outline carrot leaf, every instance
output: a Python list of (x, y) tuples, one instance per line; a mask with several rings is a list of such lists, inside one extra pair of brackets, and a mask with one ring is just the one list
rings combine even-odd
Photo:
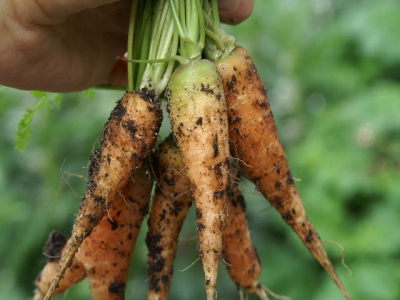
[(49, 112), (53, 110), (54, 106), (61, 107), (62, 98), (62, 94), (58, 93), (51, 93), (40, 91), (31, 91), (32, 95), (39, 100), (34, 108), (28, 108), (25, 113), (25, 114), (18, 124), (15, 140), (16, 144), (14, 148), (22, 152), (25, 150), (28, 141), (31, 135), (31, 124), (35, 113), (41, 109), (46, 108), (50, 111)]

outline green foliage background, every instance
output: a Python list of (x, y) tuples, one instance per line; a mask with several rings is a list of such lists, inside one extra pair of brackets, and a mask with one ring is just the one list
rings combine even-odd
[[(323, 240), (333, 240), (344, 246), (346, 263), (352, 271), (351, 277), (341, 263), (341, 252), (335, 245), (326, 243), (326, 248), (338, 272), (354, 299), (400, 299), (400, 200), (400, 41), (398, 33), (400, 26), (400, 2), (393, 0), (376, 1), (314, 0), (257, 1), (251, 18), (236, 27), (226, 27), (252, 55), (267, 86), (272, 107), (294, 176), (300, 179), (297, 183), (310, 219), (314, 224)], [(85, 189), (88, 159), (93, 148), (97, 147), (101, 130), (112, 108), (123, 92), (96, 90), (92, 102), (82, 93), (65, 94), (60, 109), (54, 101), (50, 114), (46, 109), (39, 110), (33, 118), (31, 137), (24, 152), (14, 150), (17, 125), (27, 109), (37, 106), (38, 99), (28, 92), (1, 87), (0, 95), (0, 300), (29, 299), (34, 288), (33, 281), (45, 262), (42, 247), (50, 231), (56, 229), (68, 235)], [(297, 299), (341, 299), (341, 295), (330, 279), (280, 217), (248, 182), (242, 181), (246, 194), (248, 216), (253, 238), (263, 264), (262, 283), (277, 293)], [(194, 216), (192, 211), (181, 234), (170, 299), (205, 299), (202, 268), (199, 261), (183, 272), (198, 257)], [(145, 224), (138, 239), (125, 299), (144, 299), (146, 294), (146, 248), (144, 242), (146, 229)], [(240, 299), (221, 262), (217, 299)], [(87, 281), (83, 281), (68, 292), (53, 299), (91, 299)], [(166, 117), (161, 135), (165, 137), (169, 130), (169, 121)]]

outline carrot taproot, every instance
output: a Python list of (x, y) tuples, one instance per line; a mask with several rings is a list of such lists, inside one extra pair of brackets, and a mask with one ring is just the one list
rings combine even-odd
[(229, 147), (228, 140), (228, 125), (225, 99), (220, 77), (214, 64), (207, 60), (196, 60), (196, 61), (181, 65), (175, 70), (171, 77), (169, 87), (169, 106), (172, 128), (181, 151), (186, 173), (192, 185), (195, 204), (199, 238), (199, 249), (205, 275), (206, 294), (208, 300), (214, 299), (218, 272), (218, 267), (222, 250), (222, 236), (226, 215), (226, 205), (228, 182)]
[(85, 239), (75, 256), (83, 265), (86, 271), (93, 300), (118, 300), (123, 299), (132, 255), (135, 247), (137, 237), (139, 233), (143, 219), (147, 213), (154, 180), (147, 167), (143, 166), (133, 176), (126, 186), (121, 190), (121, 194), (113, 206), (109, 208), (108, 212), (94, 229), (89, 237)]
[(244, 48), (237, 46), (229, 55), (215, 62), (222, 78), (228, 109), (230, 148), (236, 158), (238, 158), (243, 171), (257, 187), (264, 196), (281, 215), (287, 224), (291, 226), (307, 248), (327, 272), (347, 299), (352, 299), (335, 271), (333, 266), (314, 227), (308, 219), (288, 164), (285, 152), (281, 144), (271, 110), (265, 87), (250, 56)]
[(227, 210), (228, 214), (223, 234), (223, 250), (222, 255), (224, 260), (230, 277), (240, 290), (245, 289), (248, 293), (258, 295), (261, 300), (268, 300), (268, 294), (281, 299), (290, 300), (290, 298), (285, 296), (277, 295), (261, 284), (259, 280), (262, 270), (261, 262), (257, 250), (254, 245), (252, 239), (246, 216), (246, 204), (245, 199), (240, 188), (240, 182), (241, 172), (236, 162), (231, 161), (230, 166), (230, 187), (229, 198), (227, 204)]
[[(230, 277), (239, 289), (244, 288), (250, 293), (257, 293), (261, 299), (268, 299), (258, 279), (262, 271), (261, 264), (257, 251), (253, 244), (245, 213), (246, 207), (245, 200), (241, 192), (239, 185), (240, 176), (234, 174), (238, 174), (237, 169), (231, 167), (230, 171), (232, 171), (230, 182), (230, 189), (229, 198), (227, 202), (227, 209), (228, 215), (223, 234), (223, 250), (222, 254)], [(235, 164), (231, 162), (231, 166)]]
[[(88, 279), (93, 299), (99, 300), (104, 299), (123, 299), (130, 261), (142, 221), (148, 210), (152, 187), (154, 181), (146, 167), (142, 167), (132, 178), (122, 190), (118, 199), (88, 237), (82, 243), (71, 264), (68, 268), (53, 295), (56, 295), (68, 289), (88, 276)], [(51, 283), (57, 271), (57, 267), (62, 253), (67, 249), (68, 241), (60, 232), (52, 231), (44, 247), (47, 263), (36, 279), (35, 299), (42, 299), (49, 289)]]
[(138, 91), (126, 92), (111, 113), (110, 117), (105, 126), (100, 148), (94, 151), (90, 159), (89, 180), (86, 192), (80, 206), (78, 215), (75, 221), (71, 236), (71, 241), (61, 259), (56, 275), (44, 300), (49, 300), (82, 242), (98, 224), (108, 209), (116, 201), (121, 190), (128, 182), (133, 174), (140, 168), (155, 144), (157, 135), (162, 119), (162, 112), (159, 98), (155, 96), (154, 91), (144, 88)]
[(155, 171), (156, 175), (156, 187), (152, 205), (148, 222), (148, 231), (146, 239), (148, 250), (148, 300), (158, 300), (167, 299), (172, 278), (173, 270), (173, 264), (178, 243), (178, 237), (184, 221), (192, 202), (192, 193), (190, 183), (188, 178), (184, 172), (185, 167), (182, 158), (181, 153), (174, 140), (171, 134), (159, 146), (157, 151)]
[[(61, 256), (66, 249), (67, 239), (62, 233), (53, 230), (49, 235), (48, 239), (45, 244), (43, 250), (47, 262), (43, 269), (41, 270), (35, 280), (34, 300), (41, 300), (47, 292), (56, 273)], [(71, 287), (85, 278), (86, 278), (86, 272), (84, 266), (78, 259), (74, 258), (70, 266), (66, 271), (57, 288), (54, 292), (55, 296), (67, 290)]]

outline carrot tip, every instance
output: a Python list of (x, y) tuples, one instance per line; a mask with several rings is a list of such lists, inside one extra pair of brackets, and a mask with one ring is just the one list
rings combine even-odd
[(41, 290), (35, 289), (34, 291), (34, 295), (32, 299), (33, 300), (42, 300), (44, 296), (40, 291)]

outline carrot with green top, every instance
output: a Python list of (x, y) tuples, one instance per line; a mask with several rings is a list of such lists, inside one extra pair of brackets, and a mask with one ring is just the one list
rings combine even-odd
[(228, 124), (226, 110), (226, 104), (222, 88), (222, 83), (216, 68), (209, 60), (199, 60), (193, 63), (188, 63), (177, 68), (171, 78), (169, 89), (169, 102), (171, 123), (186, 167), (185, 171), (192, 185), (196, 211), (196, 216), (198, 227), (200, 255), (205, 273), (205, 279), (208, 300), (214, 299), (219, 263), (222, 253), (222, 237), (226, 215), (226, 205), (228, 182), (229, 149), (228, 140)]
[(123, 189), (132, 177), (141, 167), (149, 155), (156, 142), (158, 132), (162, 119), (162, 112), (159, 98), (155, 96), (154, 91), (143, 88), (138, 91), (126, 92), (111, 113), (110, 117), (104, 128), (103, 137), (100, 148), (94, 151), (90, 159), (89, 180), (86, 192), (81, 204), (72, 232), (70, 242), (62, 257), (55, 277), (45, 299), (50, 299), (58, 284), (85, 238), (90, 235), (111, 206), (115, 203)]
[(227, 190), (229, 186), (228, 168), (229, 164), (229, 154), (227, 108), (220, 76), (215, 65), (208, 60), (200, 59), (205, 37), (205, 26), (200, 1), (185, 1), (185, 12), (179, 11), (173, 4), (173, 0), (169, 0), (174, 15), (177, 29), (180, 33), (180, 53), (187, 62), (180, 65), (171, 76), (168, 90), (169, 112), (173, 131), (181, 151), (186, 173), (191, 183), (196, 210), (196, 217), (198, 228), (200, 257), (205, 275), (205, 282), (207, 299), (211, 300), (215, 298), (218, 269), (222, 251), (222, 237), (226, 216)]
[(250, 56), (244, 48), (237, 46), (231, 54), (215, 62), (222, 79), (228, 106), (230, 149), (233, 155), (238, 159), (240, 166), (243, 171), (271, 204), (281, 215), (286, 223), (291, 226), (307, 248), (327, 272), (347, 299), (351, 298), (337, 274), (325, 250), (317, 231), (308, 219), (301, 199), (287, 161), (285, 152), (280, 141), (268, 98), (266, 88)]
[(307, 248), (327, 272), (347, 299), (351, 298), (340, 279), (336, 273), (332, 264), (328, 257), (321, 240), (314, 227), (308, 219), (301, 199), (297, 189), (287, 161), (285, 152), (280, 141), (268, 98), (266, 88), (249, 54), (244, 48), (235, 45), (235, 39), (227, 34), (221, 29), (217, 9), (217, 0), (212, 0), (203, 2), (205, 10), (209, 9), (209, 13), (203, 12), (208, 25), (207, 34), (207, 43), (204, 53), (206, 57), (214, 62), (221, 76), (228, 108), (230, 149), (233, 156), (237, 158), (244, 173), (257, 187), (263, 195), (281, 215), (287, 224), (291, 226)]

